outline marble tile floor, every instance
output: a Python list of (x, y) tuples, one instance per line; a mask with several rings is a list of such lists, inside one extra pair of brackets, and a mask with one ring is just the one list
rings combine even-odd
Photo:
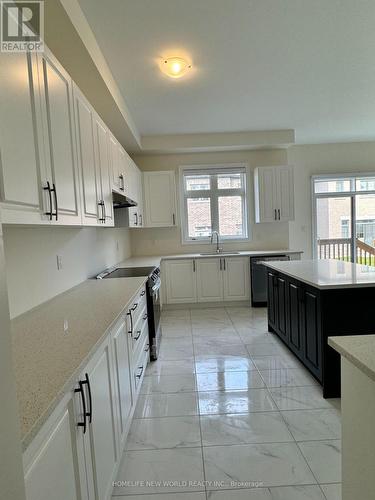
[(247, 307), (165, 310), (162, 317), (164, 335), (159, 360), (150, 364), (146, 372), (113, 492), (112, 500), (252, 500), (341, 500), (341, 447), (340, 400), (323, 400), (319, 384), (274, 335), (267, 332), (266, 310)]

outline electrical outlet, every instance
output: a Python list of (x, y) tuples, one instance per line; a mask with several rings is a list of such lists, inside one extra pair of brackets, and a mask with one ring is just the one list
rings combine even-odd
[(61, 255), (57, 255), (56, 258), (57, 265), (57, 269), (60, 270), (63, 268), (62, 256)]

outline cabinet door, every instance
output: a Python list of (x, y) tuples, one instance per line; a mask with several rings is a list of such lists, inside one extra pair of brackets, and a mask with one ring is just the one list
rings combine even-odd
[(255, 170), (254, 180), (256, 211), (255, 209), (256, 218), (256, 222), (260, 223), (267, 222), (273, 222), (277, 220), (276, 203), (276, 197), (274, 177), (274, 167), (260, 167)]
[(42, 168), (43, 157), (42, 138), (42, 127), (35, 112), (35, 107), (38, 103), (38, 80), (36, 55), (21, 53), (8, 54), (0, 52), (0, 79), (1, 83), (0, 104), (0, 197), (2, 204), (2, 223), (43, 224), (49, 224), (48, 218), (43, 215)]
[(275, 178), (276, 200), (277, 216), (279, 221), (287, 221), (294, 220), (294, 192), (293, 171), (293, 167), (289, 166), (282, 166), (278, 167), (275, 167)]
[(162, 171), (158, 172), (144, 172), (145, 220), (147, 227), (163, 227), (174, 226), (176, 223), (176, 198), (175, 175), (173, 171)]
[(287, 292), (286, 288), (287, 284), (285, 278), (282, 276), (276, 276), (276, 329), (279, 335), (287, 341)]
[(302, 290), (299, 285), (288, 281), (288, 330), (289, 346), (299, 357), (303, 357), (303, 346), (302, 323)]
[(114, 371), (115, 379), (116, 400), (118, 412), (118, 428), (120, 440), (119, 452), (124, 449), (125, 442), (130, 423), (130, 417), (133, 400), (131, 386), (131, 373), (128, 344), (128, 332), (125, 319), (120, 324), (114, 333), (113, 338)]
[(303, 311), (304, 315), (303, 320), (303, 335), (304, 347), (303, 358), (305, 363), (308, 367), (317, 377), (321, 379), (322, 373), (321, 350), (321, 333), (320, 322), (319, 299), (316, 293), (311, 290), (304, 290), (303, 295), (303, 299), (304, 307)]
[(268, 318), (268, 322), (272, 329), (276, 329), (276, 304), (275, 300), (276, 290), (276, 286), (275, 282), (276, 278), (273, 272), (267, 271), (267, 298)]
[(114, 225), (113, 212), (112, 190), (111, 185), (110, 164), (109, 159), (108, 136), (108, 130), (102, 121), (96, 115), (95, 120), (96, 157), (98, 185), (98, 192), (101, 194), (99, 202), (104, 204), (100, 218), (106, 219), (102, 221), (108, 226)]
[(51, 184), (55, 184), (55, 209), (58, 213), (57, 220), (53, 219), (54, 223), (66, 224), (70, 225), (81, 224), (81, 220), (76, 162), (76, 154), (74, 142), (74, 119), (72, 101), (72, 81), (67, 73), (51, 54), (45, 52), (40, 58), (40, 88), (42, 96), (42, 111), (45, 125), (46, 166), (46, 177)]
[[(92, 405), (90, 409), (92, 413), (92, 421), (88, 428), (91, 444), (92, 461), (89, 461), (92, 466), (97, 500), (105, 499), (109, 497), (112, 489), (112, 483), (118, 460), (118, 455), (116, 441), (116, 421), (114, 401), (115, 394), (112, 373), (112, 369), (110, 347), (109, 339), (98, 351), (88, 365), (86, 370), (90, 384)], [(89, 393), (86, 389), (86, 401), (90, 401)]]
[(120, 191), (124, 193), (125, 195), (129, 196), (129, 184), (130, 168), (129, 163), (130, 159), (125, 150), (119, 145), (118, 148), (118, 154), (119, 170), (118, 174), (119, 178), (119, 187)]
[(95, 161), (94, 124), (94, 113), (91, 106), (78, 89), (74, 86), (74, 104), (76, 120), (76, 127), (77, 143), (79, 171), (81, 180), (82, 200), (82, 213), (83, 223), (89, 225), (98, 225), (98, 202), (99, 196), (97, 190), (97, 185)]
[(176, 303), (193, 303), (197, 301), (196, 272), (195, 273), (196, 265), (194, 259), (178, 259), (178, 260), (165, 261), (166, 279), (166, 295), (167, 303), (171, 304)]
[(223, 275), (224, 271), (222, 263), (223, 259), (214, 257), (216, 258), (209, 258), (197, 259), (196, 264), (197, 286), (197, 296), (198, 302), (208, 302), (223, 301)]
[(81, 494), (78, 459), (75, 437), (76, 420), (75, 420), (73, 400), (71, 398), (68, 403), (62, 407), (53, 423), (50, 430), (42, 441), (29, 466), (25, 467), (25, 478), (26, 500), (79, 500), (85, 497), (85, 491)]
[(224, 300), (228, 301), (245, 300), (249, 299), (250, 295), (250, 269), (249, 265), (250, 261), (248, 257), (226, 257), (222, 259), (224, 271), (223, 275), (224, 281)]
[(131, 159), (131, 180), (130, 178), (131, 186), (131, 194), (130, 198), (137, 202), (137, 206), (129, 208), (129, 226), (138, 228), (144, 226), (143, 207), (143, 194), (142, 177), (142, 173)]

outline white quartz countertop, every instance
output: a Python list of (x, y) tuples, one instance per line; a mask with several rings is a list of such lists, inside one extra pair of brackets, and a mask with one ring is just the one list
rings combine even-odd
[(285, 255), (302, 254), (303, 252), (298, 250), (282, 249), (275, 250), (254, 250), (234, 252), (235, 253), (209, 254), (202, 255), (199, 253), (194, 253), (151, 256), (132, 257), (121, 262), (117, 267), (128, 267), (159, 266), (162, 260), (168, 260), (205, 258), (220, 257), (251, 256), (249, 257), (260, 256)]
[(11, 324), (12, 331), (14, 366), (21, 424), (22, 448), (26, 448), (65, 394), (76, 382), (79, 375), (100, 343), (105, 337), (109, 328), (119, 317), (125, 307), (146, 281), (145, 278), (125, 278), (102, 280), (89, 280), (22, 315), (14, 319)]
[(270, 268), (320, 289), (350, 288), (371, 287), (375, 287), (375, 267), (362, 265), (331, 259), (325, 260), (310, 260), (275, 262), (267, 262), (266, 265)]
[(354, 336), (340, 336), (330, 337), (328, 340), (328, 344), (341, 354), (344, 357), (368, 376), (375, 381), (375, 335), (358, 335)]

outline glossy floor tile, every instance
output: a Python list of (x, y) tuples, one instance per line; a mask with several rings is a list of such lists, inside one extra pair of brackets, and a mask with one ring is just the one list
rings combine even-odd
[(194, 392), (196, 389), (195, 374), (185, 374), (178, 375), (169, 375), (165, 376), (163, 375), (145, 376), (140, 390), (140, 394), (167, 393)]
[(223, 491), (212, 491), (208, 492), (207, 499), (210, 500), (326, 500), (319, 486), (315, 485), (310, 485), (308, 486), (285, 486), (273, 488), (256, 488), (251, 490), (245, 489), (241, 490)]
[(297, 444), (299, 446), (314, 475), (319, 483), (336, 483), (341, 481), (341, 444), (340, 440), (330, 440), (328, 441), (317, 441), (301, 442)]
[(203, 447), (206, 481), (219, 481), (233, 488), (243, 488), (248, 482), (259, 483), (263, 486), (295, 485), (312, 484), (317, 483), (298, 447), (295, 443), (264, 444), (239, 445), (222, 447)]
[(199, 373), (196, 375), (197, 379), (197, 387), (198, 391), (219, 391), (242, 390), (253, 388), (260, 388), (265, 387), (263, 380), (257, 371), (253, 370), (252, 371), (234, 372)]
[(180, 393), (178, 394), (158, 394), (140, 395), (137, 404), (134, 415), (135, 418), (148, 418), (157, 417), (180, 416), (194, 415), (198, 414), (198, 403), (196, 393)]
[(201, 416), (200, 420), (201, 424), (202, 440), (203, 446), (224, 445), (251, 443), (284, 442), (292, 442), (293, 438), (279, 412), (266, 412), (264, 413), (258, 413), (219, 415)]
[(199, 412), (201, 415), (212, 414), (222, 414), (239, 413), (272, 411), (277, 409), (269, 393), (266, 389), (250, 389), (246, 391), (206, 392), (198, 392), (199, 406)]
[(144, 378), (117, 478), (112, 499), (150, 500), (341, 500), (340, 399), (323, 400), (321, 386), (275, 335), (267, 331), (267, 317), (265, 308), (236, 307), (180, 310), (162, 312), (163, 338), (159, 359), (149, 364)]
[(342, 491), (341, 484), (322, 484), (321, 487), (325, 496), (327, 500), (342, 500)]
[(318, 383), (314, 377), (308, 373), (306, 369), (302, 368), (281, 368), (274, 370), (260, 370), (260, 373), (267, 387), (272, 388), (291, 386), (295, 386), (296, 387), (301, 386), (318, 385)]
[(341, 423), (340, 412), (336, 409), (319, 409), (315, 410), (305, 410), (283, 411), (281, 413), (291, 433), (296, 441), (309, 441), (316, 440), (341, 439)]
[(182, 448), (178, 449), (134, 451), (129, 451), (125, 452), (115, 482), (114, 495), (133, 495), (158, 493), (192, 491), (204, 491), (203, 481), (204, 481), (203, 465), (201, 448)]
[(252, 360), (248, 357), (238, 356), (220, 355), (214, 356), (210, 353), (206, 355), (195, 356), (195, 365), (197, 373), (224, 372), (257, 370)]
[(129, 432), (126, 449), (132, 450), (174, 448), (185, 447), (197, 447), (201, 446), (200, 422), (198, 417), (188, 416), (182, 417), (170, 417), (160, 418), (134, 419)]
[(289, 410), (312, 409), (334, 408), (334, 401), (329, 399), (323, 399), (322, 394), (322, 390), (320, 386), (306, 386), (304, 387), (291, 387), (271, 388), (270, 391), (273, 399), (280, 410)]

